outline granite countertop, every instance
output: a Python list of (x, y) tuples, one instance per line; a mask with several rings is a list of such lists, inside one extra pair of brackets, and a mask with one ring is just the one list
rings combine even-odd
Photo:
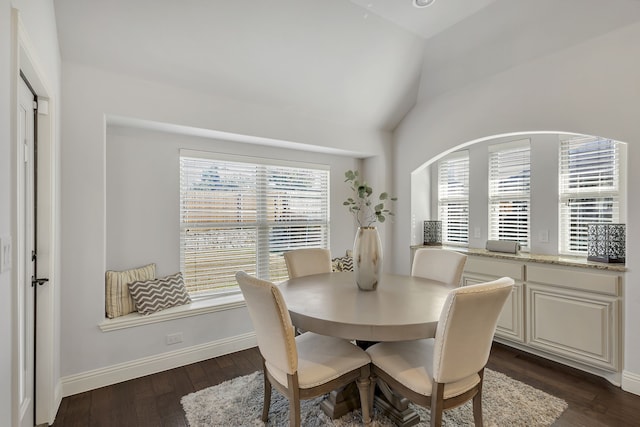
[[(442, 248), (456, 251), (470, 255), (517, 261), (559, 265), (563, 266), (589, 268), (603, 270), (625, 272), (626, 268), (625, 264), (596, 262), (587, 260), (586, 257), (534, 254), (521, 252), (516, 254), (505, 253), (489, 251), (485, 249), (477, 248), (469, 248), (450, 246), (442, 246)], [(434, 246), (414, 245), (410, 248), (415, 249), (426, 247), (427, 248), (433, 248)]]

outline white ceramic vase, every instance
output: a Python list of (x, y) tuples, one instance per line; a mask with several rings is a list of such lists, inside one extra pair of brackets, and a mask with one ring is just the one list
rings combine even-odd
[(377, 287), (382, 269), (383, 254), (381, 241), (376, 227), (359, 227), (354, 242), (353, 253), (354, 271), (357, 285), (360, 290), (367, 291), (374, 291)]

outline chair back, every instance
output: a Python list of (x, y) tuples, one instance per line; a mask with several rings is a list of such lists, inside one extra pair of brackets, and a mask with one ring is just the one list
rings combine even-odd
[(294, 278), (323, 273), (328, 273), (332, 271), (331, 254), (328, 249), (316, 248), (306, 248), (285, 252), (284, 257), (288, 272), (289, 278)]
[(465, 254), (450, 250), (433, 248), (423, 248), (416, 251), (414, 257), (411, 275), (417, 277), (421, 277), (445, 283), (454, 286), (459, 286), (467, 257)]
[(510, 278), (504, 277), (494, 281), (453, 289), (448, 295), (440, 316), (435, 336), (433, 360), (433, 374), (435, 382), (444, 383), (449, 383), (457, 381), (479, 372), (487, 363), (495, 330), (499, 316), (505, 302), (511, 293), (515, 282)]
[(294, 328), (285, 302), (279, 289), (273, 283), (253, 277), (241, 271), (236, 273), (236, 279), (244, 296), (251, 319), (255, 329), (259, 349), (266, 363), (271, 364), (276, 368), (289, 374), (295, 373), (298, 368), (298, 357), (294, 334)]

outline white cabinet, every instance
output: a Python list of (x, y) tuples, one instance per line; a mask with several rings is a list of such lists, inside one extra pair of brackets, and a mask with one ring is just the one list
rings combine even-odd
[(623, 272), (615, 269), (593, 268), (532, 261), (531, 256), (509, 259), (467, 254), (468, 258), (463, 275), (463, 286), (489, 281), (504, 276), (514, 278), (515, 286), (501, 313), (495, 335), (496, 340), (515, 347), (604, 377), (616, 385), (620, 383), (622, 364), (622, 300)]
[(620, 276), (601, 273), (594, 273), (572, 269), (552, 267), (529, 266), (526, 288), (526, 310), (528, 314), (527, 344), (532, 347), (602, 369), (617, 371), (620, 366), (620, 286)]
[(497, 278), (506, 276), (514, 279), (515, 283), (512, 293), (507, 300), (499, 317), (495, 335), (507, 339), (518, 342), (524, 342), (524, 315), (523, 292), (524, 266), (520, 263), (516, 263), (505, 261), (499, 261), (487, 259), (480, 259), (476, 257), (468, 257), (465, 267), (462, 281), (464, 286), (481, 283), (493, 280)]

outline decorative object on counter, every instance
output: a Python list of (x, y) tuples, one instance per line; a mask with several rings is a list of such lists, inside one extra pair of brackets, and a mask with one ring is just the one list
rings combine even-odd
[(442, 246), (442, 221), (436, 220), (425, 220), (423, 226), (423, 245), (428, 246)]
[(494, 252), (499, 252), (515, 254), (520, 250), (520, 245), (518, 242), (502, 240), (488, 240), (486, 243), (486, 250)]
[(607, 224), (587, 224), (588, 237), (587, 260), (610, 263), (625, 263), (626, 251), (626, 228), (625, 224), (613, 223)]
[(393, 212), (384, 206), (387, 201), (396, 201), (397, 197), (390, 197), (387, 192), (381, 192), (376, 201), (372, 196), (373, 191), (366, 181), (360, 181), (358, 171), (348, 170), (345, 174), (345, 182), (349, 183), (353, 196), (348, 198), (343, 204), (354, 216), (359, 226), (354, 242), (353, 253), (353, 263), (356, 280), (359, 289), (367, 291), (375, 290), (377, 286), (382, 267), (383, 254), (381, 242), (377, 228), (372, 225), (378, 222), (383, 223), (388, 216), (394, 216)]

